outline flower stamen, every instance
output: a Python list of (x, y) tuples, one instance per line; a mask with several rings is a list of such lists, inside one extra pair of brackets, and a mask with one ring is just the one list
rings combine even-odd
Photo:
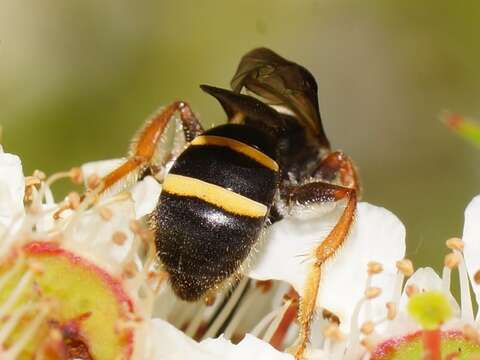
[(464, 258), (461, 252), (455, 249), (454, 252), (459, 258), (458, 271), (460, 286), (461, 313), (461, 319), (467, 322), (474, 322), (472, 299), (471, 298), (469, 280), (465, 262)]
[(405, 277), (409, 277), (413, 274), (414, 270), (414, 268), (412, 262), (408, 259), (404, 259), (399, 261), (396, 263), (397, 268)]
[(452, 253), (447, 254), (444, 259), (444, 266), (451, 270), (458, 266), (461, 260), (459, 255), (455, 252), (450, 252)]
[(36, 333), (42, 324), (47, 315), (49, 311), (49, 306), (41, 306), (40, 312), (36, 315), (32, 322), (25, 326), (26, 330), (22, 333), (20, 338), (16, 340), (13, 346), (5, 352), (5, 359), (12, 360), (16, 359), (21, 352), (25, 347), (30, 340)]
[(453, 237), (455, 238), (451, 238), (446, 241), (446, 245), (449, 249), (454, 250), (463, 251), (464, 247), (464, 243), (461, 238)]
[(251, 288), (246, 296), (235, 313), (224, 332), (224, 338), (231, 339), (233, 335), (235, 330), (245, 314), (249, 311), (259, 295), (263, 293), (263, 288), (257, 284), (252, 288)]
[(397, 314), (397, 306), (395, 302), (387, 302), (386, 305), (387, 310), (387, 314), (386, 318), (389, 320), (394, 320)]
[(371, 335), (375, 328), (375, 324), (373, 321), (369, 320), (369, 321), (364, 322), (361, 327), (360, 330), (364, 335)]
[(370, 287), (365, 290), (365, 297), (370, 300), (375, 298), (381, 295), (381, 289), (377, 287)]
[(407, 295), (409, 298), (416, 294), (420, 291), (417, 285), (413, 284), (410, 284), (406, 286), (405, 291)]
[(214, 337), (221, 327), (225, 322), (240, 299), (248, 283), (248, 278), (244, 277), (238, 284), (220, 313), (215, 319), (208, 329), (203, 338)]

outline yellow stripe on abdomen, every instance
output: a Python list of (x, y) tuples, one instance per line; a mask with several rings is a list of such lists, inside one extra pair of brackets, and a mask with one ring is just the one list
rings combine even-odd
[(225, 137), (220, 136), (208, 135), (202, 135), (195, 138), (191, 143), (191, 145), (206, 145), (223, 146), (233, 150), (246, 156), (254, 160), (264, 166), (276, 172), (279, 170), (278, 164), (271, 158), (262, 152), (244, 143), (237, 140)]
[(165, 178), (162, 186), (162, 190), (170, 194), (181, 196), (189, 196), (197, 198), (223, 209), (228, 212), (239, 215), (251, 217), (264, 217), (268, 210), (266, 206), (253, 200), (229, 190), (217, 185), (212, 184), (198, 179), (181, 175), (172, 174), (168, 174)]

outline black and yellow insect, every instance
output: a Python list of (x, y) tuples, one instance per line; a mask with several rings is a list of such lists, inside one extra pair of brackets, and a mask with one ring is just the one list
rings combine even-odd
[(332, 152), (321, 122), (317, 94), (317, 85), (312, 75), (304, 67), (284, 59), (269, 49), (259, 47), (243, 56), (232, 82), (232, 91), (203, 85), (202, 89), (217, 99), (227, 113), (228, 123), (205, 131), (186, 103), (181, 101), (173, 103), (152, 119), (141, 132), (131, 157), (122, 165), (104, 178), (103, 187), (109, 187), (132, 171), (151, 166), (154, 172), (166, 164), (151, 164), (157, 143), (175, 112), (179, 112), (187, 147), (175, 159), (163, 182), (162, 191), (151, 220), (159, 259), (170, 276), (170, 282), (176, 295), (185, 300), (195, 301), (236, 274), (251, 252), (265, 227), (289, 216), (291, 209), (315, 203), (331, 202), (346, 199), (347, 204), (338, 222), (326, 239), (313, 249), (314, 259), (305, 287), (299, 312), (300, 332), (296, 357), (301, 359), (307, 343), (318, 290), (321, 266), (343, 243), (353, 220), (358, 189), (357, 177), (350, 159), (341, 152)]
[(160, 201), (154, 214), (156, 226), (156, 243), (159, 256), (170, 275), (171, 283), (176, 294), (186, 300), (196, 300), (214, 286), (219, 284), (236, 272), (239, 266), (246, 258), (259, 236), (272, 203), (279, 181), (279, 170), (273, 145), (270, 139), (261, 132), (252, 127), (234, 124), (228, 124), (210, 130), (195, 138), (184, 152), (178, 157), (164, 181)]

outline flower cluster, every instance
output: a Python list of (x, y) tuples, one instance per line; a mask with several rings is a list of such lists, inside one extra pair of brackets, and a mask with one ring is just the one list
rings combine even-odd
[[(342, 204), (306, 209), (268, 227), (242, 271), (239, 281), (226, 284), (225, 289), (207, 299), (194, 303), (183, 302), (176, 298), (169, 287), (168, 276), (157, 262), (153, 238), (144, 218), (154, 209), (162, 187), (151, 175), (101, 196), (94, 190), (102, 176), (120, 163), (121, 159), (92, 163), (47, 177), (40, 170), (25, 178), (19, 157), (0, 150), (0, 353), (2, 359), (184, 359), (294, 359), (289, 350), (294, 347), (298, 329), (296, 315), (305, 280), (312, 260), (311, 251), (329, 233), (342, 211)], [(405, 229), (397, 217), (385, 209), (366, 203), (359, 204), (354, 225), (344, 246), (323, 266), (316, 316), (306, 357), (310, 359), (379, 359), (435, 357), (437, 353), (453, 359), (480, 353), (479, 319), (474, 315), (470, 284), (478, 303), (480, 295), (480, 241), (480, 196), (467, 207), (463, 238), (446, 241), (449, 251), (441, 277), (430, 268), (414, 270), (411, 262), (405, 258)], [(85, 186), (85, 194), (71, 193), (57, 203), (50, 188), (53, 182), (64, 178)], [(460, 284), (460, 305), (450, 293), (450, 278), (453, 269), (458, 269)]]

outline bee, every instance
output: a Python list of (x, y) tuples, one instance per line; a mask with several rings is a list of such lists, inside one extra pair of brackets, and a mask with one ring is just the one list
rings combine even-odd
[[(131, 173), (146, 168), (165, 171), (160, 197), (151, 218), (158, 258), (168, 273), (171, 285), (176, 295), (183, 300), (196, 301), (235, 275), (246, 260), (266, 227), (288, 217), (293, 208), (344, 200), (346, 205), (336, 224), (327, 237), (313, 249), (314, 259), (309, 272), (301, 299), (298, 316), (300, 328), (295, 354), (297, 359), (302, 358), (308, 342), (319, 286), (322, 264), (335, 253), (345, 240), (354, 218), (359, 187), (356, 171), (351, 159), (340, 151), (332, 151), (323, 127), (319, 109), (316, 80), (307, 69), (280, 56), (267, 48), (257, 48), (244, 55), (231, 82), (231, 90), (201, 84), (201, 89), (218, 100), (228, 118), (225, 124), (205, 130), (187, 103), (183, 101), (174, 102), (151, 119), (140, 132), (131, 155), (123, 164), (102, 179), (102, 190), (110, 187)], [(173, 159), (173, 164), (167, 172), (164, 164), (154, 164), (156, 148), (167, 125), (178, 112), (186, 144), (185, 149)]]

